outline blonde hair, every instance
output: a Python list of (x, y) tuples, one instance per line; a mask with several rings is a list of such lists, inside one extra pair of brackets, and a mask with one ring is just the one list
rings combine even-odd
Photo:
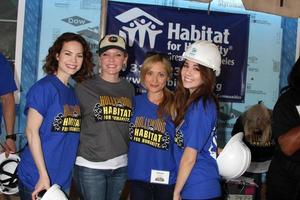
[[(148, 71), (150, 71), (154, 64), (159, 62), (163, 64), (164, 69), (166, 72), (168, 77), (168, 81), (172, 76), (172, 67), (170, 62), (168, 58), (165, 56), (157, 53), (146, 58), (143, 63), (142, 66), (140, 76), (141, 82), (143, 86), (145, 82), (145, 77)], [(164, 116), (171, 116), (171, 106), (173, 103), (173, 98), (174, 100), (173, 93), (166, 87), (164, 87), (163, 92), (163, 98), (161, 102), (159, 103), (157, 113), (158, 117), (161, 118)]]

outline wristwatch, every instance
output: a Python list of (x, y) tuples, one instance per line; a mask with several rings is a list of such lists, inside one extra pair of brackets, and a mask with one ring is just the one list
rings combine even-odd
[(16, 141), (16, 134), (9, 134), (11, 135), (6, 135), (6, 140), (9, 139), (13, 139), (11, 140)]

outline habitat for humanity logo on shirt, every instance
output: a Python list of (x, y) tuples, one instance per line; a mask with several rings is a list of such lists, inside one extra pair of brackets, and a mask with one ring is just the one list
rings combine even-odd
[(63, 106), (64, 110), (64, 113), (60, 113), (56, 115), (52, 124), (52, 129), (50, 129), (54, 132), (80, 132), (81, 122), (81, 117), (80, 108), (78, 105), (72, 106), (74, 105), (65, 105)]
[(129, 123), (131, 115), (132, 109), (132, 104), (130, 99), (126, 97), (118, 97), (100, 96), (99, 98), (99, 102), (95, 104), (93, 111), (94, 112), (94, 116), (96, 121), (113, 121), (124, 122)]
[(166, 123), (164, 120), (158, 119), (150, 119), (143, 117), (136, 117), (134, 123), (131, 123), (130, 126), (129, 136), (131, 141), (151, 146), (155, 148), (162, 149), (166, 150), (169, 149), (170, 137), (169, 133), (166, 132)]

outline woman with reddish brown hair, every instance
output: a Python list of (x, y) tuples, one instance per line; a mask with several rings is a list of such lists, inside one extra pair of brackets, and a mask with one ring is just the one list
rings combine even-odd
[(75, 81), (82, 81), (91, 75), (93, 66), (92, 54), (87, 43), (83, 37), (74, 33), (64, 33), (56, 39), (53, 45), (49, 49), (45, 64), (43, 68), (47, 75), (32, 86), (28, 92), (26, 97), (25, 114), (27, 115), (26, 134), (28, 142), (21, 155), (21, 160), (18, 167), (19, 185), (19, 192), (22, 200), (35, 200), (37, 195), (40, 191), (49, 189), (51, 185), (56, 184), (60, 185), (63, 190), (68, 193), (71, 183), (72, 171), (75, 161), (79, 138), (81, 123), (81, 114), (78, 100), (72, 87), (69, 83), (69, 79), (73, 77)]

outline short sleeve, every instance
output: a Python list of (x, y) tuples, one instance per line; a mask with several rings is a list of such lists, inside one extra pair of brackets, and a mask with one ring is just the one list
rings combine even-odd
[(6, 59), (3, 55), (0, 54), (0, 96), (2, 96), (2, 95), (16, 91), (17, 89), (13, 74), (12, 70), (11, 65)]
[(184, 134), (188, 136), (186, 141), (185, 142), (185, 146), (187, 146), (197, 150), (197, 151), (201, 151), (208, 141), (215, 124), (216, 118), (216, 113), (215, 106), (211, 103), (213, 102), (207, 102), (207, 105), (204, 110), (204, 106), (203, 103), (204, 102), (200, 101), (196, 104), (192, 105), (192, 107), (187, 118), (187, 127)]
[(27, 94), (26, 99), (26, 103), (24, 111), (24, 114), (27, 115), (29, 107), (30, 108), (32, 108), (39, 112), (43, 117), (45, 117), (49, 106), (51, 101), (53, 101), (53, 98), (51, 98), (51, 94), (53, 94), (53, 88), (50, 87), (45, 84), (41, 84), (38, 82), (31, 87)]
[(299, 116), (295, 103), (293, 103), (293, 97), (290, 95), (282, 95), (278, 100), (274, 108), (272, 116), (272, 133), (275, 139), (276, 139), (281, 135), (285, 133), (291, 129), (299, 125)]

